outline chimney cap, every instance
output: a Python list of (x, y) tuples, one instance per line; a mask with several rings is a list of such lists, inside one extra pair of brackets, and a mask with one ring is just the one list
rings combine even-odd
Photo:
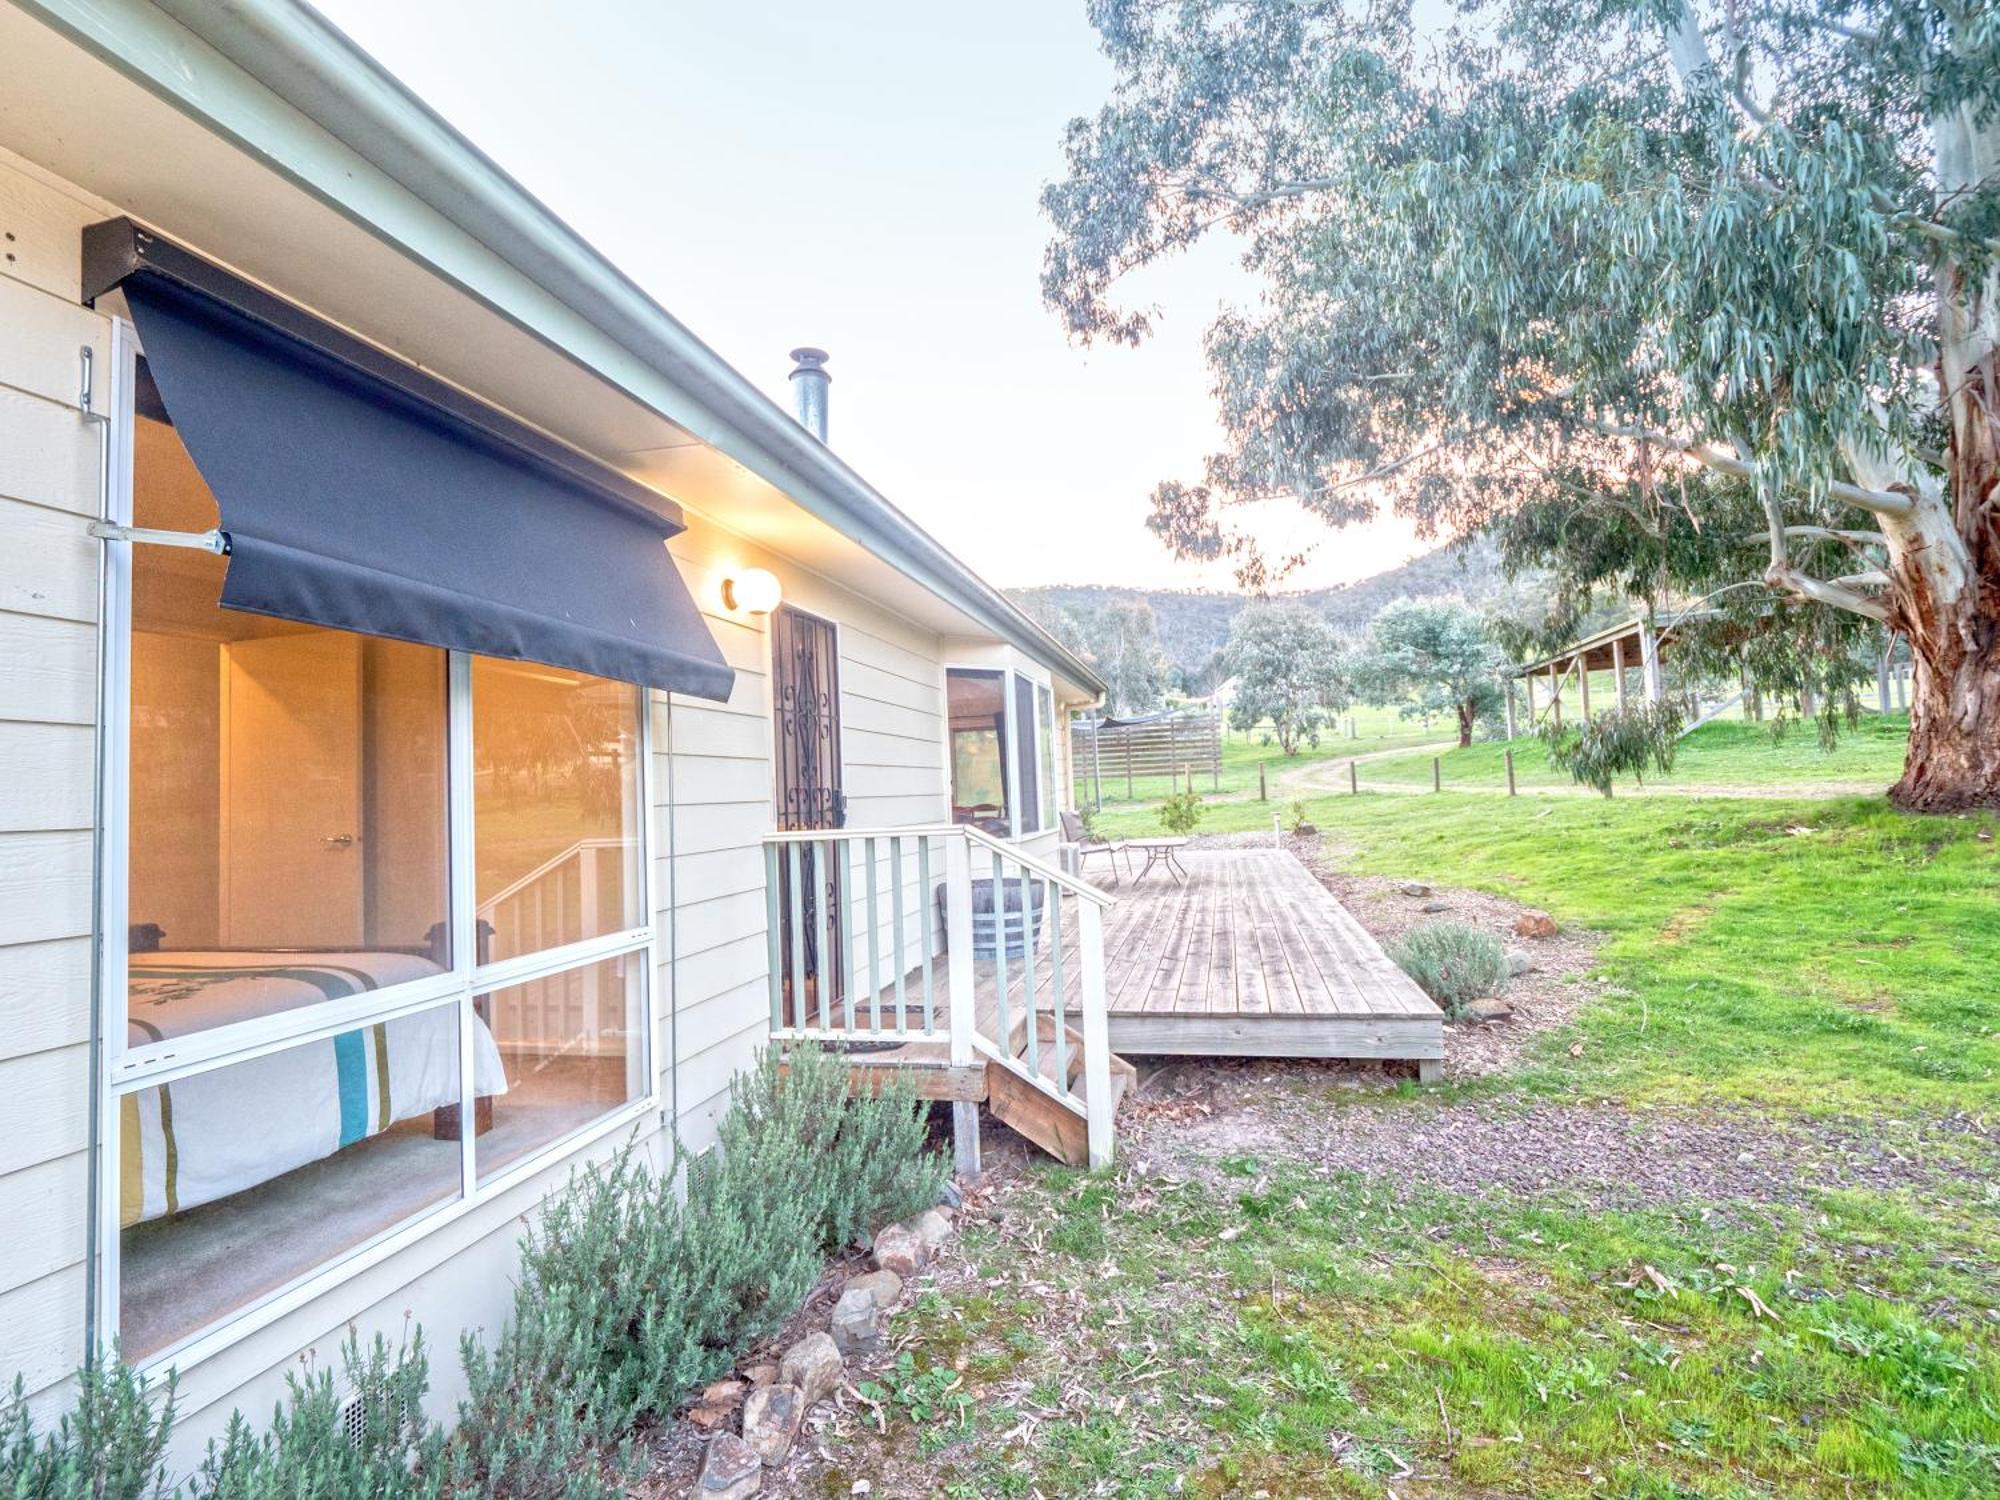
[(792, 375), (804, 373), (816, 373), (830, 379), (830, 374), (824, 368), (829, 358), (827, 351), (811, 346), (801, 346), (790, 351), (790, 357), (796, 362)]

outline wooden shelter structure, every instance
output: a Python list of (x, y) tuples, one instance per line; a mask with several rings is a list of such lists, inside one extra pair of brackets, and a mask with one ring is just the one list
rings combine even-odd
[[(1659, 702), (1667, 695), (1661, 657), (1675, 642), (1682, 626), (1714, 617), (1713, 610), (1689, 610), (1658, 626), (1642, 615), (1588, 635), (1547, 656), (1515, 668), (1506, 686), (1507, 737), (1517, 738), (1518, 726), (1514, 680), (1523, 684), (1528, 727), (1545, 718), (1560, 727), (1567, 693), (1572, 693), (1576, 709), (1586, 723), (1592, 716), (1590, 673), (1611, 670), (1617, 708), (1624, 709), (1631, 691), (1630, 674), (1635, 667), (1640, 675), (1637, 690), (1646, 702)], [(1537, 704), (1537, 686), (1543, 689), (1543, 700)]]

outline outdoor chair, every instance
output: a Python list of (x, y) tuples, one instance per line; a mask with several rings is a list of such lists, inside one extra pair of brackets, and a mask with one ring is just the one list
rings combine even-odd
[(1112, 885), (1116, 886), (1118, 859), (1126, 855), (1129, 870), (1129, 861), (1123, 841), (1106, 841), (1094, 838), (1087, 832), (1080, 814), (1062, 809), (1059, 813), (1059, 824), (1069, 866), (1081, 878), (1088, 878), (1087, 859), (1099, 856), (1104, 857), (1110, 868)]

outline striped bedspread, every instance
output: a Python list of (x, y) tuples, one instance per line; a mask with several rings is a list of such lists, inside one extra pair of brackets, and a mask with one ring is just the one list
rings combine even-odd
[[(236, 1193), (329, 1155), (397, 1123), (459, 1101), (457, 1009), (446, 1007), (386, 1021), (127, 1095), (121, 1102), (121, 1220), (127, 1225), (174, 1213)], [(131, 954), (130, 1043), (135, 1045), (348, 996), (441, 972), (424, 957), (394, 953), (162, 952)], [(498, 1095), (507, 1087), (498, 1049), (483, 1022), (474, 1037), (475, 1094)]]

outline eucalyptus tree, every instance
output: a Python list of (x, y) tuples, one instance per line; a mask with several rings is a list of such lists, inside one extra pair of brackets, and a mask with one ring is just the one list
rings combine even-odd
[(1618, 530), (1663, 583), (1681, 561), (1724, 587), (1762, 587), (1794, 618), (1843, 617), (1819, 647), (1844, 655), (1840, 631), (1889, 629), (1907, 638), (1915, 669), (1911, 743), (1895, 800), (1922, 810), (2000, 805), (2000, 120), (2000, 5), (1995, 1), (1465, 0), (1451, 29), (1421, 33), (1403, 0), (1092, 0), (1091, 13), (1117, 77), (1107, 105), (1068, 127), (1066, 175), (1044, 193), (1055, 231), (1044, 265), (1044, 299), (1079, 339), (1143, 340), (1157, 310), (1120, 301), (1120, 277), (1218, 230), (1239, 236), (1260, 300), (1222, 315), (1207, 335), (1226, 442), (1199, 478), (1160, 483), (1149, 524), (1183, 556), (1232, 559), (1253, 585), (1272, 572), (1230, 507), (1285, 496), (1337, 525), (1392, 507), (1440, 530), (1542, 525), (1553, 562), (1578, 569)]
[(1268, 723), (1284, 755), (1296, 756), (1305, 743), (1318, 744), (1319, 733), (1331, 716), (1346, 708), (1350, 695), (1345, 656), (1339, 637), (1324, 617), (1307, 605), (1290, 602), (1252, 604), (1236, 615), (1224, 656), (1235, 683), (1230, 711), (1231, 727), (1247, 732)]
[(1501, 676), (1507, 665), (1479, 613), (1456, 599), (1424, 600), (1404, 599), (1387, 604), (1371, 621), (1365, 643), (1352, 669), (1357, 692), (1370, 702), (1398, 707), (1404, 717), (1451, 714), (1461, 747), (1470, 745), (1479, 720), (1495, 715), (1505, 703)]

